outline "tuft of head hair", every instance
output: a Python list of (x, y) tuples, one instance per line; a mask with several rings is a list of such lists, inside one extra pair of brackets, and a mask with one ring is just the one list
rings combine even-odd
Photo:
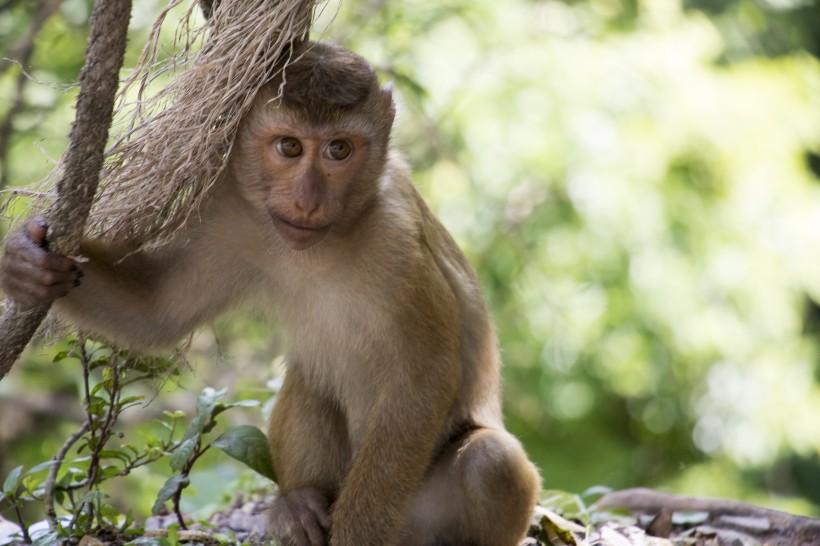
[(350, 120), (358, 114), (365, 126), (377, 128), (380, 138), (388, 138), (393, 119), (394, 110), (391, 89), (382, 90), (375, 70), (366, 59), (339, 45), (323, 42), (296, 42), (279, 62), (282, 68), (261, 95), (274, 103), (287, 109), (289, 114), (313, 125), (334, 125), (343, 117)]
[(303, 111), (309, 118), (320, 119), (328, 117), (328, 112), (339, 110), (348, 111), (362, 107), (373, 93), (378, 92), (379, 86), (375, 71), (368, 61), (356, 54), (342, 47), (332, 44), (320, 42), (302, 42), (294, 47), (294, 59), (284, 67), (280, 85), (282, 101), (287, 107)]

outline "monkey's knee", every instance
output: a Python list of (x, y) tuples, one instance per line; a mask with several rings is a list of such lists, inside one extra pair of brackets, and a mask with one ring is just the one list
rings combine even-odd
[(526, 533), (533, 508), (537, 500), (540, 489), (540, 478), (534, 466), (527, 458), (519, 442), (507, 432), (489, 429), (479, 429), (448, 449), (434, 466), (421, 490), (414, 501), (409, 515), (408, 530), (403, 546), (473, 545), (478, 546), (516, 546)]
[(456, 454), (456, 464), (464, 467), (462, 471), (465, 495), (470, 499), (483, 500), (481, 507), (474, 511), (472, 524), (490, 525), (492, 521), (497, 522), (502, 521), (511, 528), (520, 529), (521, 535), (526, 531), (533, 507), (537, 501), (540, 490), (540, 478), (535, 467), (528, 459), (519, 441), (507, 432), (487, 429), (482, 429), (472, 433)]

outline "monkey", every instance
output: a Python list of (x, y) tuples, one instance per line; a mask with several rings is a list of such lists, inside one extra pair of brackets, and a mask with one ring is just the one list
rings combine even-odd
[(138, 350), (153, 351), (172, 346), (195, 328), (231, 308), (254, 305), (284, 329), (288, 345), (285, 380), (269, 417), (268, 436), (279, 488), (268, 517), (268, 532), (286, 546), (515, 546), (523, 538), (541, 487), (540, 475), (517, 439), (504, 429), (501, 412), (499, 349), (493, 323), (473, 267), (414, 187), (409, 167), (389, 143), (395, 112), (391, 85), (381, 86), (372, 64), (346, 48), (328, 43), (303, 41), (294, 45), (286, 68), (260, 91), (240, 127), (225, 170), (197, 214), (166, 245), (149, 251), (88, 238), (81, 244), (82, 263), (47, 250), (47, 224), (39, 217), (10, 233), (0, 265), (0, 285), (7, 295), (25, 306), (53, 300), (55, 311), (78, 326)]

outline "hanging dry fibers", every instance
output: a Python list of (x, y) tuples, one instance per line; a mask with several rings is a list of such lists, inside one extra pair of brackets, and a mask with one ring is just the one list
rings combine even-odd
[[(128, 120), (124, 135), (116, 141), (108, 152), (101, 183), (87, 231), (91, 235), (140, 247), (163, 244), (197, 210), (208, 189), (214, 184), (223, 170), (241, 119), (249, 109), (258, 90), (274, 76), (278, 58), (287, 53), (290, 42), (308, 35), (316, 0), (223, 0), (219, 2), (202, 2), (206, 13), (212, 12), (208, 23), (202, 28), (191, 28), (197, 5), (192, 5), (181, 23), (177, 41), (182, 41), (182, 52), (170, 63), (156, 65), (160, 29), (166, 14), (184, 0), (172, 0), (155, 24), (134, 75), (124, 83), (117, 118)], [(185, 69), (172, 82), (150, 98), (143, 98), (153, 78), (180, 65)], [(136, 94), (136, 102), (127, 103), (130, 94)], [(198, 44), (196, 53), (189, 51)]]
[[(171, 237), (199, 207), (208, 190), (217, 180), (224, 169), (241, 119), (249, 109), (258, 90), (276, 74), (277, 60), (288, 53), (291, 42), (307, 37), (317, 0), (201, 0), (203, 11), (211, 17), (203, 26), (195, 26), (198, 6), (194, 1), (184, 15), (176, 36), (181, 52), (168, 62), (157, 63), (160, 31), (167, 14), (186, 0), (170, 0), (153, 26), (148, 42), (133, 73), (123, 84), (115, 116), (120, 134), (106, 153), (99, 186), (85, 230), (88, 235), (140, 247), (160, 245)], [(13, 306), (0, 318), (0, 380), (7, 373), (45, 314), (46, 310), (23, 310)], [(169, 71), (180, 72), (169, 84), (148, 98), (152, 81)], [(52, 179), (68, 179), (71, 155), (67, 152)], [(34, 327), (21, 335), (18, 315), (26, 315)], [(52, 229), (61, 219), (46, 213)], [(58, 182), (56, 205), (63, 199)], [(73, 252), (74, 247), (56, 249), (65, 253)], [(74, 126), (80, 125), (80, 109), (78, 101), (78, 121)], [(78, 232), (73, 244), (80, 242)], [(110, 3), (98, 0), (97, 5)]]

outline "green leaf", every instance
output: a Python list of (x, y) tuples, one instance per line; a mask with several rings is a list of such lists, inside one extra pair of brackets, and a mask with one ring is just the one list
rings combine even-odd
[(173, 476), (167, 480), (159, 492), (152, 508), (152, 514), (157, 515), (160, 513), (166, 502), (174, 497), (178, 489), (183, 489), (189, 485), (190, 481), (187, 476)]
[(58, 531), (51, 531), (38, 536), (39, 537), (33, 541), (32, 546), (52, 546), (59, 543), (58, 538)]
[(118, 527), (120, 532), (124, 532), (131, 529), (130, 528), (134, 522), (133, 510), (128, 509), (124, 515), (124, 519)]
[(100, 452), (100, 458), (105, 459), (115, 459), (121, 461), (125, 464), (127, 464), (132, 460), (127, 453), (121, 450), (117, 449), (105, 449)]
[(208, 416), (202, 416), (198, 415), (192, 419), (187, 428), (183, 436), (183, 440), (187, 440), (194, 439), (200, 436), (204, 429), (205, 425), (208, 421)]
[(131, 406), (139, 404), (143, 402), (145, 398), (144, 396), (128, 396), (121, 399), (119, 405), (121, 410)]
[(59, 461), (47, 461), (34, 466), (24, 473), (28, 476), (36, 473), (47, 468), (49, 468), (57, 463)]
[(540, 522), (542, 529), (540, 538), (550, 544), (565, 544), (569, 546), (574, 546), (580, 543), (579, 537), (583, 537), (586, 533), (586, 528), (572, 521), (566, 519), (551, 510), (541, 507), (537, 507), (537, 510), (540, 515)]
[(249, 425), (243, 425), (228, 430), (213, 442), (212, 445), (221, 449), (228, 455), (241, 462), (258, 473), (276, 482), (276, 478), (270, 455), (269, 445), (266, 436), (257, 427)]
[(196, 412), (197, 416), (208, 417), (211, 415), (212, 411), (215, 407), (218, 399), (225, 395), (227, 392), (227, 388), (223, 388), (218, 391), (210, 387), (205, 387), (197, 399)]
[(99, 507), (100, 512), (105, 520), (112, 525), (112, 526), (116, 524), (120, 516), (120, 511), (113, 506), (106, 503), (102, 503)]
[(92, 397), (91, 401), (92, 403), (96, 397), (97, 400), (101, 400), (107, 403), (107, 400), (96, 396), (99, 391), (104, 389), (105, 385), (103, 381), (94, 385), (93, 385), (89, 393)]
[(589, 521), (590, 516), (589, 511), (584, 501), (579, 495), (559, 490), (547, 490), (541, 493), (541, 505), (550, 509), (568, 519), (574, 519), (580, 521), (586, 525)]
[(69, 355), (69, 351), (67, 350), (62, 350), (57, 353), (54, 357), (52, 361), (54, 363), (56, 363), (63, 360)]
[(171, 457), (170, 462), (171, 469), (175, 472), (179, 472), (190, 459), (194, 452), (199, 438), (197, 436), (186, 440), (175, 450)]
[(168, 539), (169, 543), (173, 546), (179, 546), (179, 542), (178, 525), (171, 525), (168, 529)]
[(128, 534), (134, 534), (135, 530), (130, 528), (134, 523), (134, 511), (129, 508), (129, 509), (125, 511), (124, 517), (122, 521), (117, 528), (119, 529), (120, 533), (128, 532)]
[(112, 465), (108, 465), (103, 468), (99, 478), (98, 478), (97, 482), (100, 483), (105, 480), (117, 477), (120, 473), (120, 469), (116, 466)]
[(18, 487), (21, 474), (24, 467), (22, 465), (17, 467), (16, 467), (10, 471), (5, 480), (3, 486), (3, 492), (6, 497), (14, 497), (15, 494)]
[(109, 357), (99, 357), (90, 363), (89, 367), (89, 371), (92, 371), (98, 368), (109, 365)]

